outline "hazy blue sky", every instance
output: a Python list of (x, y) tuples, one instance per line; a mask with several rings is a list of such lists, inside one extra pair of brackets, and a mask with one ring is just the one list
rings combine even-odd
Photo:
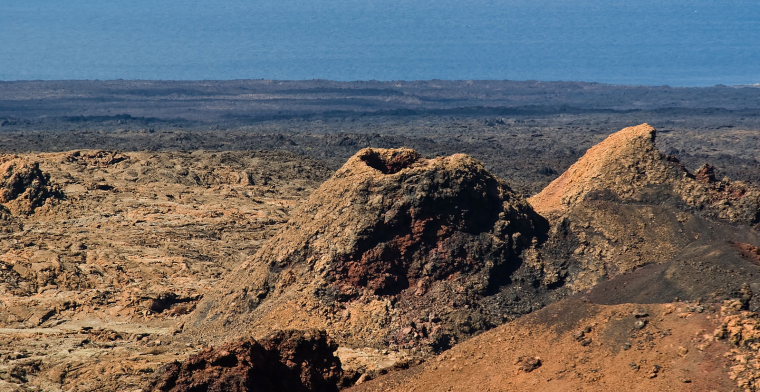
[(360, 79), (498, 79), (579, 80), (640, 84), (702, 85), (760, 83), (760, 3), (756, 0), (646, 0), (638, 1), (586, 0), (466, 1), (436, 0), (374, 1), (370, 0), (294, 1), (283, 0), (219, 1), (191, 0), (0, 0), (0, 79), (234, 79), (238, 78), (355, 80)]

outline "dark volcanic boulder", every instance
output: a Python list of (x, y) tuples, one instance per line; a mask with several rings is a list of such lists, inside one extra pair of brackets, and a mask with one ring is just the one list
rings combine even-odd
[(183, 362), (174, 362), (163, 367), (149, 389), (154, 391), (175, 392), (203, 391), (236, 392), (299, 392), (304, 391), (325, 392), (336, 391), (342, 373), (339, 359), (333, 354), (337, 346), (326, 335), (323, 331), (279, 331), (262, 340), (243, 339), (227, 343), (215, 348), (208, 348)]
[[(463, 154), (426, 160), (410, 149), (363, 149), (351, 158), (296, 211), (285, 228), (262, 247), (255, 257), (230, 275), (226, 286), (206, 297), (186, 325), (190, 332), (208, 335), (246, 330), (258, 336), (274, 328), (324, 328), (343, 345), (381, 347), (398, 346), (407, 348), (448, 344), (449, 339), (468, 335), (500, 323), (508, 316), (529, 311), (540, 302), (531, 296), (538, 287), (532, 269), (523, 265), (520, 255), (540, 240), (547, 228), (546, 222), (505, 184), (487, 172), (479, 162)], [(516, 286), (525, 285), (520, 296), (511, 295), (485, 306), (483, 301), (492, 300), (507, 286)]]

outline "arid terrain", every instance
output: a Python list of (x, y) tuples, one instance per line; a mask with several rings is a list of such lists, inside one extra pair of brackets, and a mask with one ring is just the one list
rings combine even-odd
[(369, 82), (363, 83), (242, 81), (224, 82), (3, 82), (0, 96), (0, 221), (0, 390), (17, 391), (389, 391), (557, 391), (596, 390), (759, 391), (760, 385), (760, 108), (757, 87), (679, 89), (534, 82)]

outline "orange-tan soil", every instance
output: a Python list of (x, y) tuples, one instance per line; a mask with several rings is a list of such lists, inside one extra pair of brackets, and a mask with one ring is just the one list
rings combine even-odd
[(578, 298), (559, 302), (471, 339), (415, 368), (385, 376), (349, 389), (353, 392), (406, 391), (649, 391), (738, 391), (735, 373), (730, 370), (735, 361), (746, 363), (756, 375), (743, 377), (757, 377), (756, 350), (740, 347), (719, 336), (724, 320), (719, 305), (705, 306), (692, 303), (597, 305)]

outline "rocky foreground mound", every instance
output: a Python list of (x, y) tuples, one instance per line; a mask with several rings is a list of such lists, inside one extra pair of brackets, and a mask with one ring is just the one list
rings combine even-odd
[(33, 213), (35, 209), (44, 205), (48, 199), (58, 199), (62, 197), (61, 191), (50, 182), (50, 175), (41, 171), (38, 163), (14, 156), (0, 157), (0, 203), (13, 214), (27, 215)]
[[(355, 155), (297, 209), (281, 232), (265, 244), (253, 258), (229, 275), (227, 285), (205, 297), (185, 325), (187, 332), (209, 337), (251, 332), (257, 337), (278, 328), (323, 328), (341, 344), (355, 347), (446, 348), (457, 339), (499, 324), (512, 315), (529, 312), (540, 305), (540, 290), (534, 270), (523, 265), (520, 254), (540, 241), (546, 230), (546, 223), (525, 201), (514, 194), (509, 187), (486, 171), (479, 162), (463, 154), (426, 160), (411, 149), (363, 149)], [(519, 295), (503, 290), (507, 286), (519, 291)]]
[(277, 331), (263, 340), (243, 339), (225, 344), (216, 348), (208, 348), (182, 362), (172, 362), (158, 371), (158, 376), (149, 389), (153, 391), (172, 392), (211, 391), (237, 392), (256, 391), (329, 392), (338, 390), (337, 386), (342, 375), (340, 360), (333, 354), (337, 346), (321, 331)]

